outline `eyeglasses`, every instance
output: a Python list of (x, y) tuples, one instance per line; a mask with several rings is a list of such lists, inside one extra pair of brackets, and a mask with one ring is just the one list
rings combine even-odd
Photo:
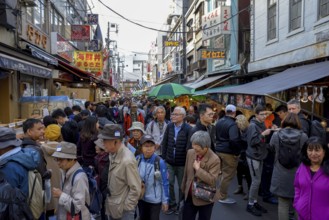
[(266, 114), (268, 113), (261, 113), (257, 115), (262, 116), (263, 116), (263, 117), (268, 115)]
[(172, 113), (171, 116), (178, 116), (183, 114), (176, 113)]
[(213, 112), (214, 113), (210, 113), (206, 114), (207, 116), (212, 117), (216, 114)]

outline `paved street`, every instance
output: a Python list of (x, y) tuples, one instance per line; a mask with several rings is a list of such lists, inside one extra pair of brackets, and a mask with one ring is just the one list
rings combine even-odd
[[(277, 218), (277, 205), (273, 205), (266, 203), (262, 203), (261, 196), (260, 199), (260, 204), (265, 206), (264, 207), (268, 210), (268, 213), (263, 215), (262, 217), (258, 217), (254, 216), (247, 212), (246, 211), (247, 200), (243, 200), (243, 196), (241, 195), (233, 195), (233, 193), (232, 193), (236, 188), (237, 184), (236, 181), (236, 177), (233, 184), (230, 188), (230, 194), (233, 196), (231, 197), (237, 200), (237, 203), (232, 205), (221, 204), (217, 202), (215, 203), (212, 214), (212, 220), (268, 220), (276, 220)], [(178, 220), (178, 216), (174, 214), (170, 215), (164, 215), (162, 212), (160, 219), (163, 220)]]

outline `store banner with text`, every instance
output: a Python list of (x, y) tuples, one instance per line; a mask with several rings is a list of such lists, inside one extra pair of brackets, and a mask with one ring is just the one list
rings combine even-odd
[(74, 41), (90, 41), (90, 26), (88, 25), (71, 25), (71, 40)]
[(94, 73), (102, 72), (103, 66), (103, 57), (102, 52), (95, 52), (79, 51), (75, 51), (74, 54), (74, 65), (80, 69), (86, 71)]

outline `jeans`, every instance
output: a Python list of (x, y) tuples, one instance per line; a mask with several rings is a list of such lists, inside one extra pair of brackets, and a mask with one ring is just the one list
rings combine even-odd
[(139, 216), (141, 220), (159, 220), (160, 216), (160, 213), (162, 204), (161, 203), (155, 204), (146, 202), (142, 200), (139, 200), (138, 205), (139, 212)]
[[(184, 166), (173, 166), (167, 163), (167, 167), (169, 175), (169, 207), (171, 208), (176, 207), (179, 202), (183, 200), (183, 194), (181, 190), (181, 186), (184, 173)], [(177, 177), (179, 193), (179, 200), (180, 201), (176, 202), (175, 192), (174, 189), (175, 183), (175, 177)]]
[(262, 173), (263, 163), (263, 161), (254, 160), (252, 159), (247, 157), (247, 160), (249, 168), (252, 181), (251, 184), (249, 192), (249, 204), (253, 204), (256, 202), (257, 202), (258, 195), (258, 191), (260, 186)]
[(236, 173), (238, 164), (239, 156), (233, 155), (234, 154), (221, 153), (217, 153), (221, 160), (222, 166), (221, 185), (219, 191), (219, 199), (226, 199), (227, 197), (228, 189), (232, 180), (234, 177)]
[(196, 218), (197, 212), (199, 215), (199, 220), (210, 220), (211, 218), (213, 203), (207, 205), (199, 206), (195, 206), (193, 203), (192, 198), (193, 197), (189, 196), (188, 197), (184, 204), (183, 213), (183, 220), (195, 220)]
[(135, 218), (134, 219), (135, 210), (131, 211), (124, 211), (122, 217), (120, 219), (116, 219), (109, 217), (109, 220), (134, 220)]
[(267, 199), (273, 197), (273, 195), (270, 191), (271, 182), (274, 165), (274, 153), (269, 152), (267, 156), (263, 161), (263, 168), (261, 180), (261, 194), (263, 198), (263, 199)]
[[(289, 210), (293, 210), (294, 213), (293, 204), (293, 199), (289, 198), (278, 197), (278, 220), (288, 220), (290, 218), (289, 211)], [(296, 218), (296, 213), (295, 216)]]

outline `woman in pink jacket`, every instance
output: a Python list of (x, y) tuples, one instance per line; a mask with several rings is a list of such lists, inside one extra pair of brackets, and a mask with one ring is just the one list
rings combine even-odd
[(317, 137), (310, 137), (307, 143), (302, 149), (302, 163), (296, 172), (295, 183), (294, 182), (295, 189), (294, 206), (300, 220), (328, 220), (329, 218), (329, 150), (325, 143), (321, 143), (321, 140)]

